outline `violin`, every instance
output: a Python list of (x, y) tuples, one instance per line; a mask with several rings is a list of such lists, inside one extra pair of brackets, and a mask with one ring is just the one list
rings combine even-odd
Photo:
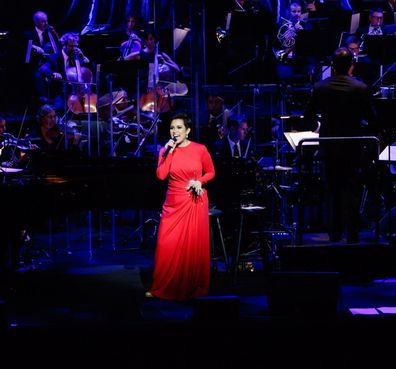
[(80, 60), (81, 55), (75, 54), (75, 62), (76, 66), (68, 67), (66, 69), (66, 77), (69, 82), (74, 82), (73, 87), (73, 93), (69, 97), (67, 103), (69, 109), (75, 114), (92, 112), (90, 113), (96, 113), (97, 111), (96, 104), (97, 106), (97, 94), (90, 92), (90, 85), (93, 81), (93, 75), (91, 70), (85, 66), (81, 66), (82, 60)]
[(66, 131), (62, 130), (59, 126), (55, 126), (49, 129), (41, 129), (41, 133), (44, 140), (50, 147), (57, 148), (61, 148), (61, 144), (66, 136), (67, 139), (72, 141), (72, 145), (77, 146), (80, 144), (81, 139), (86, 138), (86, 135), (80, 133), (73, 129), (67, 129)]
[(3, 139), (0, 143), (1, 147), (10, 146), (12, 146), (24, 151), (38, 149), (38, 146), (34, 144), (33, 145), (29, 139), (19, 139), (11, 134), (5, 132), (0, 135), (1, 139), (2, 137)]

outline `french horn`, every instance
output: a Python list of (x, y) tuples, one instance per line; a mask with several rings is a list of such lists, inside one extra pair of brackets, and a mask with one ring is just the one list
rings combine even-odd
[(283, 23), (279, 28), (277, 34), (277, 38), (279, 43), (286, 49), (274, 50), (275, 58), (279, 61), (285, 61), (290, 52), (292, 51), (296, 41), (297, 30), (294, 26), (300, 22), (295, 23), (282, 17)]

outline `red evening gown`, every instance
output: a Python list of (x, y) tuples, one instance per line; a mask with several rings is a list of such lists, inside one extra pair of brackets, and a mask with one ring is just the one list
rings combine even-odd
[(157, 177), (162, 180), (168, 179), (168, 187), (165, 201), (162, 210), (154, 262), (153, 282), (149, 291), (153, 296), (170, 300), (184, 301), (189, 299), (207, 294), (209, 290), (210, 274), (210, 250), (208, 202), (208, 196), (205, 188), (203, 195), (197, 196), (186, 190), (190, 180), (199, 180), (203, 185), (215, 177), (215, 172), (212, 160), (208, 151), (204, 145), (190, 141), (190, 144), (184, 147), (177, 147), (173, 153), (169, 153), (164, 159), (162, 155), (164, 148), (160, 150), (157, 172)]

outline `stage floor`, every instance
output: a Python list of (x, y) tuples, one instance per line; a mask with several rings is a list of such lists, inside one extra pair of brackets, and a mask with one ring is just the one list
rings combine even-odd
[[(30, 233), (30, 238), (21, 253), (21, 266), (3, 291), (1, 303), (2, 332), (0, 337), (3, 348), (13, 364), (5, 367), (76, 368), (82, 367), (103, 368), (195, 368), (292, 367), (333, 368), (362, 366), (369, 360), (379, 363), (380, 358), (373, 353), (384, 350), (390, 342), (382, 339), (387, 331), (395, 331), (396, 313), (377, 309), (385, 307), (396, 308), (396, 267), (393, 244), (372, 242), (372, 234), (361, 234), (362, 242), (356, 245), (330, 244), (324, 234), (303, 234), (304, 244), (295, 246), (283, 245), (277, 270), (267, 268), (260, 260), (252, 260), (241, 265), (236, 275), (225, 270), (224, 263), (218, 261), (216, 270), (212, 270), (210, 296), (183, 303), (145, 298), (144, 293), (150, 285), (155, 246), (155, 221), (146, 231), (144, 245), (139, 231), (129, 225), (107, 226), (105, 218), (103, 229), (87, 228), (87, 223), (69, 222), (67, 234), (64, 223)], [(330, 277), (330, 283), (321, 284), (323, 277)], [(357, 316), (351, 309), (362, 309)], [(327, 300), (332, 308), (322, 304)]]

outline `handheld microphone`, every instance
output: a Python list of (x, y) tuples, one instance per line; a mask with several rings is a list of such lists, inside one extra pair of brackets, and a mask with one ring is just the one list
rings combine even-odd
[[(165, 158), (168, 154), (172, 147), (171, 146), (167, 146), (166, 150), (163, 152), (162, 157)], [(177, 140), (177, 136), (176, 138), (175, 135), (172, 139), (175, 143)]]

